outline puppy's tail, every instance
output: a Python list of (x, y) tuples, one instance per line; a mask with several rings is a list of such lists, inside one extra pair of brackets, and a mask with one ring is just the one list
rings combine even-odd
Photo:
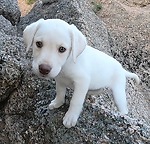
[(138, 76), (134, 73), (132, 73), (128, 71), (124, 70), (125, 72), (125, 76), (128, 77), (135, 79), (136, 83), (139, 84), (140, 82), (140, 80)]

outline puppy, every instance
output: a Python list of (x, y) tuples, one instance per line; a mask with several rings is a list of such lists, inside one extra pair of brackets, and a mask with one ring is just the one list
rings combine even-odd
[(33, 67), (33, 71), (40, 77), (47, 79), (51, 78), (55, 78), (56, 82), (56, 98), (49, 104), (49, 108), (52, 109), (57, 108), (64, 104), (65, 100), (65, 94), (67, 86), (75, 90), (74, 91), (70, 104), (69, 108), (63, 119), (63, 123), (65, 127), (69, 128), (75, 126), (78, 118), (81, 112), (84, 101), (88, 90), (97, 90), (101, 88), (108, 87), (112, 89), (113, 93), (114, 100), (119, 111), (123, 114), (127, 114), (128, 112), (126, 97), (125, 89), (126, 83), (126, 77), (134, 78), (138, 84), (140, 80), (137, 75), (133, 73), (126, 71), (121, 65), (118, 61), (102, 52), (91, 47), (87, 45), (87, 42), (85, 37), (74, 25), (70, 25), (64, 21), (59, 19), (49, 19), (47, 20), (41, 19), (36, 22), (31, 24), (24, 29), (23, 35), (24, 41), (27, 47), (27, 52), (31, 46), (33, 49), (33, 61), (32, 65)]

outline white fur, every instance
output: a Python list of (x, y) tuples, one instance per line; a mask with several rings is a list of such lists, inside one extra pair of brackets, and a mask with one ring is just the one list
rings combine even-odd
[[(102, 52), (95, 49), (87, 45), (85, 36), (73, 25), (70, 25), (62, 20), (57, 19), (53, 19), (45, 20), (41, 19), (25, 28), (23, 37), (25, 42), (27, 46), (27, 52), (31, 46), (33, 49), (33, 69), (36, 74), (47, 79), (51, 78), (55, 78), (56, 82), (56, 98), (49, 104), (49, 108), (52, 109), (57, 108), (64, 104), (65, 99), (66, 87), (74, 88), (74, 92), (70, 104), (69, 108), (63, 119), (63, 124), (68, 128), (75, 126), (78, 118), (82, 109), (83, 104), (88, 90), (95, 90), (106, 87), (110, 87), (112, 89), (115, 102), (119, 110), (123, 114), (127, 114), (128, 112), (125, 90), (126, 81), (126, 77), (130, 77), (135, 79), (137, 83), (139, 83), (139, 79), (137, 75), (129, 72), (122, 68), (121, 64), (118, 61)], [(51, 71), (46, 75), (42, 75), (39, 71), (39, 64), (45, 64), (51, 66)], [(36, 41), (40, 41), (44, 44), (42, 48), (36, 48)], [(67, 49), (64, 53), (59, 53), (58, 50), (61, 45)]]

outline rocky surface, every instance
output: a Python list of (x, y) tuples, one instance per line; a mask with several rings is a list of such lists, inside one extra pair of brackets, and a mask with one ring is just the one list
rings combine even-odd
[[(150, 5), (150, 1), (139, 0), (133, 1), (135, 0), (126, 0), (128, 1), (120, 0), (116, 1), (108, 0), (109, 1), (104, 1), (100, 4), (104, 7), (102, 9), (98, 14), (98, 16), (106, 23), (110, 37), (111, 37), (110, 41), (111, 45), (111, 51), (113, 56), (122, 63), (123, 66), (127, 69), (138, 74), (141, 80), (140, 86), (138, 88), (138, 94), (134, 95), (136, 94), (129, 95), (128, 100), (130, 104), (129, 105), (131, 114), (133, 117), (137, 117), (140, 119), (148, 119), (146, 120), (149, 124), (150, 113), (149, 108), (150, 110)], [(137, 104), (133, 103), (138, 103), (138, 106)]]
[(1, 0), (0, 3), (0, 15), (2, 15), (12, 23), (12, 25), (16, 25), (19, 21), (20, 19), (21, 13), (19, 9), (17, 0)]
[(19, 49), (15, 48), (18, 47), (21, 45), (21, 41), (20, 43), (18, 42), (17, 44), (16, 40), (18, 39), (17, 34), (16, 28), (12, 26), (10, 22), (6, 20), (3, 16), (0, 16), (0, 49), (1, 53), (0, 58), (0, 68), (1, 72), (0, 79), (1, 83), (0, 84), (1, 89), (0, 94), (0, 102), (4, 100), (9, 97), (9, 96), (18, 86), (21, 78), (20, 69), (20, 59), (21, 54), (19, 53)]
[[(131, 65), (133, 62), (132, 55), (126, 59), (129, 63), (123, 63), (122, 58), (126, 58), (123, 52), (121, 54), (117, 43), (120, 44), (118, 38), (114, 42), (115, 36), (111, 30), (108, 35), (106, 24), (94, 14), (88, 2), (83, 0), (72, 0), (74, 1), (67, 0), (57, 1), (55, 0), (54, 3), (46, 4), (42, 5), (42, 3), (38, 1), (29, 14), (24, 17), (21, 17), (20, 22), (16, 27), (12, 26), (4, 17), (0, 17), (1, 22), (0, 37), (0, 49), (1, 53), (0, 60), (0, 82), (1, 86), (0, 93), (0, 143), (5, 144), (45, 144), (53, 143), (56, 144), (67, 144), (91, 143), (95, 144), (104, 143), (113, 143), (117, 144), (136, 143), (142, 144), (146, 143), (150, 143), (149, 111), (149, 102), (146, 98), (146, 92), (149, 96), (148, 86), (144, 78), (141, 85), (137, 86), (130, 80), (128, 82), (127, 89), (130, 113), (129, 116), (124, 117), (119, 115), (116, 111), (112, 98), (111, 90), (105, 89), (100, 91), (99, 95), (88, 95), (84, 105), (83, 111), (80, 117), (76, 127), (67, 130), (62, 124), (63, 117), (68, 108), (72, 92), (69, 88), (67, 92), (66, 103), (58, 109), (52, 110), (48, 110), (48, 105), (55, 95), (55, 80), (50, 80), (48, 81), (40, 79), (32, 73), (31, 63), (32, 59), (32, 50), (27, 54), (25, 54), (25, 48), (22, 37), (22, 31), (27, 25), (41, 18), (60, 18), (70, 23), (74, 23), (87, 37), (89, 44), (115, 57), (122, 62), (127, 69), (135, 71), (137, 69), (130, 69)], [(144, 107), (141, 106), (141, 112), (135, 111), (138, 107), (139, 103), (143, 103)], [(138, 98), (140, 102), (136, 101), (130, 97)], [(139, 69), (140, 74), (144, 77), (144, 73)], [(134, 63), (138, 65), (138, 62), (134, 59)], [(142, 55), (142, 58), (148, 56)], [(144, 63), (147, 69), (148, 65)], [(132, 49), (129, 45), (128, 49)], [(134, 53), (135, 53), (135, 49), (133, 49)]]

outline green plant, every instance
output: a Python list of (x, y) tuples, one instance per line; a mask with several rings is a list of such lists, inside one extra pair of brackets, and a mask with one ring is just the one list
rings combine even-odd
[(31, 4), (32, 4), (37, 0), (26, 0), (26, 3), (30, 5)]
[(102, 9), (102, 4), (99, 2), (91, 2), (91, 3), (93, 6), (93, 11), (96, 13)]

